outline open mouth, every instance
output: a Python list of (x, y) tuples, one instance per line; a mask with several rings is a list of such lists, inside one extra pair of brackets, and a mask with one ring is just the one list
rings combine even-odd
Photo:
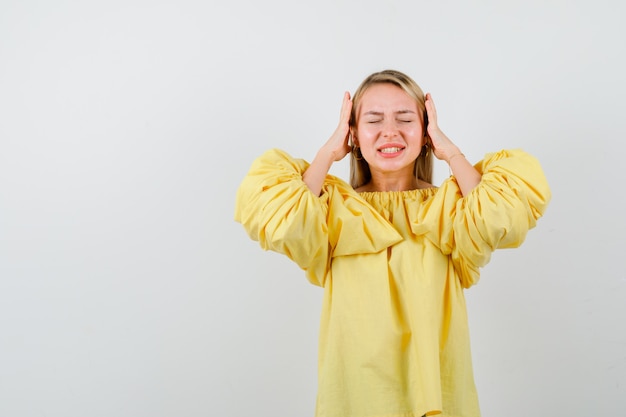
[(397, 153), (404, 149), (403, 147), (387, 147), (379, 149), (379, 153), (380, 152), (384, 154), (392, 154)]

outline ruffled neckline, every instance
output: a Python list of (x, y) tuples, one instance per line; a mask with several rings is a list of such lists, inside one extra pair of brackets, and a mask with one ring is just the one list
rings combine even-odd
[(434, 186), (433, 187), (418, 189), (407, 190), (397, 191), (366, 191), (358, 192), (356, 193), (364, 198), (388, 196), (386, 197), (392, 198), (396, 196), (408, 197), (418, 195), (426, 196), (434, 194), (439, 188)]
[(398, 191), (369, 191), (357, 192), (358, 196), (365, 201), (373, 205), (393, 203), (394, 202), (398, 203), (409, 200), (423, 201), (432, 198), (440, 188), (436, 187), (432, 187), (428, 188), (417, 189)]

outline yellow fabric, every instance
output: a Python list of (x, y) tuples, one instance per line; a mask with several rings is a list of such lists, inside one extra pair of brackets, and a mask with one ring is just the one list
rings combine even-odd
[(262, 248), (285, 254), (302, 268), (311, 282), (324, 288), (319, 345), (317, 417), (420, 417), (426, 414), (450, 417), (478, 417), (480, 413), (473, 376), (464, 290), (478, 281), (480, 268), (486, 265), (494, 249), (518, 247), (546, 208), (550, 198), (550, 190), (537, 159), (520, 150), (502, 151), (487, 155), (476, 167), (482, 174), (481, 183), (463, 199), (454, 177), (450, 177), (438, 188), (397, 192), (370, 192), (358, 194), (344, 181), (328, 175), (320, 197), (312, 194), (301, 178), (309, 164), (274, 148), (256, 160), (238, 189), (235, 208), (235, 220), (241, 223), (251, 238), (258, 241)]

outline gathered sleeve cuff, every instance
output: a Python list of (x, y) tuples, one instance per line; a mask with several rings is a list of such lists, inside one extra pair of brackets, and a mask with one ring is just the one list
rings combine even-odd
[(542, 169), (537, 159), (526, 152), (519, 150), (506, 150), (489, 154), (474, 167), (481, 173), (481, 182), (468, 194), (463, 198), (454, 177), (447, 179), (435, 197), (428, 203), (429, 207), (422, 210), (415, 228), (424, 232), (432, 241), (438, 245), (444, 254), (450, 255), (462, 285), (466, 288), (476, 283), (479, 278), (479, 269), (488, 263), (494, 250), (501, 248), (513, 248), (522, 245), (529, 230), (535, 227), (537, 220), (543, 215), (551, 198), (551, 192)]
[(262, 248), (286, 255), (305, 271), (310, 282), (316, 285), (323, 286), (329, 270), (331, 257), (381, 251), (401, 239), (400, 235), (366, 203), (359, 198), (357, 193), (346, 183), (328, 174), (320, 196), (315, 196), (301, 178), (309, 165), (306, 161), (293, 158), (282, 150), (273, 149), (266, 152), (254, 161), (250, 169), (237, 190), (235, 206), (235, 220), (243, 225), (250, 238), (258, 242)]

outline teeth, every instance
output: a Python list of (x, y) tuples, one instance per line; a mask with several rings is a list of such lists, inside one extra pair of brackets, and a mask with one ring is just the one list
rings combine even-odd
[(397, 147), (387, 147), (389, 148), (384, 148), (380, 150), (380, 152), (385, 153), (393, 153), (398, 152), (403, 148)]

